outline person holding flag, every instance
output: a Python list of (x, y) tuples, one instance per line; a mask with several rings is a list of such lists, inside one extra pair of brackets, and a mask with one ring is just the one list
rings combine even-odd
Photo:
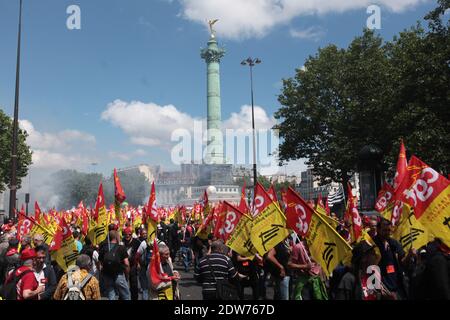
[(149, 298), (151, 300), (179, 300), (180, 296), (178, 290), (178, 282), (181, 278), (178, 272), (174, 270), (172, 262), (170, 258), (170, 249), (166, 244), (160, 243), (158, 246), (156, 238), (153, 243), (153, 250), (149, 270), (149, 279), (150, 283)]
[(124, 222), (122, 217), (121, 208), (121, 204), (126, 200), (126, 196), (120, 182), (119, 176), (118, 176), (116, 168), (114, 168), (114, 186), (115, 204), (114, 206), (116, 219), (118, 222), (120, 227), (124, 225)]

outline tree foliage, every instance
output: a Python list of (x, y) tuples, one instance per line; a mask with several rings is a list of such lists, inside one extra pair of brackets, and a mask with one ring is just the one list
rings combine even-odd
[(376, 145), (383, 151), (383, 167), (392, 171), (397, 159), (400, 138), (404, 139), (407, 149), (433, 167), (445, 174), (450, 172), (450, 65), (450, 49), (449, 24), (445, 25), (441, 20), (443, 12), (449, 7), (449, 0), (439, 1), (440, 7), (426, 16), (430, 27), (427, 32), (419, 25), (402, 32), (390, 42), (385, 42), (372, 31), (366, 30), (344, 50), (332, 45), (319, 49), (317, 54), (308, 58), (303, 69), (297, 69), (295, 77), (283, 81), (283, 88), (279, 100), (281, 107), (274, 116), (281, 121), (275, 128), (280, 130), (280, 136), (283, 140), (279, 150), (280, 161), (308, 158), (308, 164), (313, 166), (314, 173), (321, 177), (323, 184), (333, 181), (345, 182), (356, 169), (359, 151), (367, 144)]
[[(84, 173), (73, 170), (62, 170), (55, 173), (52, 179), (54, 188), (53, 192), (58, 196), (58, 209), (69, 209), (78, 205), (81, 200), (87, 206), (95, 206), (99, 185), (102, 181), (106, 205), (114, 204), (114, 183), (113, 174), (109, 177), (105, 178), (102, 174), (94, 173)], [(149, 194), (150, 187), (145, 175), (137, 170), (132, 171), (120, 172), (118, 174), (123, 188), (126, 195), (126, 202), (131, 205), (136, 206), (144, 204)]]
[[(11, 173), (11, 157), (13, 129), (13, 120), (0, 109), (0, 193), (3, 192), (10, 183)], [(17, 185), (19, 189), (21, 185), (21, 179), (27, 175), (28, 169), (32, 162), (32, 152), (26, 142), (27, 135), (26, 131), (19, 129), (18, 136), (18, 147), (17, 151), (18, 158), (17, 165)]]

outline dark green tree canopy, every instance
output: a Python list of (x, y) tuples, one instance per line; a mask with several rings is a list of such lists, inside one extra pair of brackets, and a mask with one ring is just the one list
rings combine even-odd
[[(11, 160), (13, 120), (0, 109), (0, 192), (3, 192), (10, 183), (11, 173)], [(21, 179), (26, 176), (28, 172), (28, 168), (32, 163), (32, 152), (30, 148), (26, 143), (27, 134), (26, 131), (19, 129), (18, 138), (18, 151), (17, 184), (19, 189), (21, 185)]]
[[(283, 88), (279, 100), (281, 106), (275, 116), (280, 122), (275, 128), (280, 130), (280, 136), (283, 140), (279, 150), (280, 161), (308, 158), (308, 164), (313, 166), (314, 173), (320, 176), (323, 184), (333, 181), (345, 182), (356, 169), (359, 151), (366, 145), (374, 145), (380, 148), (384, 156), (382, 166), (392, 171), (395, 167), (399, 147), (400, 137), (404, 139), (407, 149), (437, 170), (445, 174), (450, 172), (450, 50), (449, 25), (444, 26), (440, 19), (445, 7), (427, 15), (431, 25), (427, 32), (419, 25), (401, 33), (390, 42), (385, 42), (372, 31), (365, 30), (362, 36), (355, 38), (347, 49), (340, 49), (333, 45), (320, 49), (315, 56), (310, 56), (302, 69), (297, 69), (295, 77), (283, 81)], [(440, 1), (441, 6), (448, 6), (449, 1)]]

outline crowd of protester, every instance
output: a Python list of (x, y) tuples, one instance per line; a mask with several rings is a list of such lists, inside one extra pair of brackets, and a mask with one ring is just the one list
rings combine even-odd
[[(158, 225), (157, 240), (162, 270), (172, 280), (163, 285), (154, 283), (149, 270), (154, 247), (148, 243), (146, 225), (135, 229), (127, 225), (119, 230), (116, 225), (110, 225), (107, 239), (97, 246), (93, 245), (87, 237), (82, 237), (78, 227), (72, 225), (72, 231), (79, 254), (74, 265), (64, 272), (52, 258), (42, 235), (24, 236), (19, 243), (16, 237), (16, 223), (7, 219), (1, 227), (0, 250), (0, 295), (2, 299), (25, 300), (90, 300), (107, 299), (136, 300), (161, 299), (161, 292), (169, 290), (173, 299), (183, 299), (183, 290), (180, 286), (181, 276), (177, 269), (192, 273), (202, 288), (203, 300), (219, 299), (218, 283), (228, 282), (232, 292), (228, 296), (236, 299), (271, 300), (391, 300), (450, 299), (450, 250), (441, 240), (435, 239), (417, 250), (411, 249), (406, 252), (399, 242), (392, 238), (392, 224), (378, 215), (364, 218), (364, 226), (374, 242), (362, 241), (353, 246), (352, 255), (348, 262), (337, 267), (330, 277), (326, 277), (321, 267), (312, 258), (306, 241), (293, 234), (270, 250), (263, 256), (256, 255), (250, 259), (232, 251), (220, 240), (215, 239), (211, 233), (205, 240), (196, 236), (198, 224), (191, 220), (182, 226), (173, 220), (168, 223), (163, 219)], [(348, 237), (348, 227), (343, 223), (336, 229), (344, 238)], [(268, 296), (268, 287), (273, 287), (273, 296)], [(251, 295), (245, 295), (245, 288), (251, 288)]]

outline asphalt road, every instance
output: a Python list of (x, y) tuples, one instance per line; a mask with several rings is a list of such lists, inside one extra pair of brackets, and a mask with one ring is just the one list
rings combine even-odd
[[(182, 300), (202, 300), (202, 288), (200, 284), (194, 279), (194, 272), (192, 267), (190, 270), (190, 272), (186, 273), (183, 267), (179, 265), (175, 264), (175, 269), (180, 273), (181, 277), (179, 284), (180, 295)], [(244, 291), (245, 300), (252, 300), (252, 291), (250, 287), (246, 287)], [(266, 287), (267, 292), (266, 293), (269, 299), (273, 297), (273, 288), (269, 280)]]

